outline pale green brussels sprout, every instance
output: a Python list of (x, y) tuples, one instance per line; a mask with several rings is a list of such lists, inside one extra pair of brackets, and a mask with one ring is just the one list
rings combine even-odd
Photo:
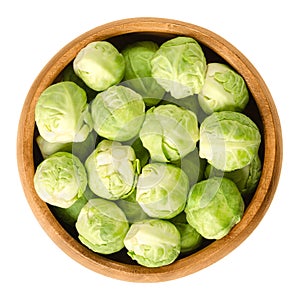
[(117, 201), (118, 206), (122, 209), (125, 214), (128, 221), (128, 222), (132, 224), (132, 223), (140, 221), (147, 219), (149, 219), (149, 217), (144, 211), (136, 200), (136, 189), (129, 197)]
[(51, 143), (47, 141), (41, 136), (39, 135), (36, 139), (36, 141), (38, 145), (41, 152), (42, 156), (44, 159), (53, 154), (57, 152), (68, 152), (73, 154), (76, 156), (83, 162), (85, 161), (87, 157), (95, 148), (96, 143), (97, 135), (95, 131), (91, 131), (87, 137), (83, 142), (65, 143)]
[(198, 96), (199, 103), (202, 109), (208, 114), (218, 111), (243, 111), (247, 104), (249, 100), (249, 94), (244, 80), (238, 73), (233, 70), (228, 66), (224, 64), (218, 63), (211, 63), (207, 65), (207, 71), (203, 88), (202, 89)]
[(261, 162), (259, 157), (257, 153), (249, 164), (242, 168), (229, 172), (224, 172), (215, 168), (208, 164), (205, 170), (205, 176), (206, 178), (218, 176), (219, 177), (225, 177), (231, 179), (237, 186), (242, 195), (243, 196), (250, 195), (255, 189), (259, 181), (261, 174)]
[(40, 134), (46, 141), (53, 143), (81, 142), (85, 140), (93, 127), (92, 121), (87, 102), (86, 92), (76, 84), (72, 82), (65, 81), (51, 85), (43, 91), (38, 100), (35, 110), (35, 121)]
[(87, 175), (84, 167), (80, 160), (73, 154), (65, 152), (58, 152), (51, 155), (40, 163), (37, 168), (34, 177), (34, 186), (37, 193), (42, 200), (52, 205), (64, 208), (67, 208), (74, 204), (83, 194), (87, 186)]
[(108, 139), (120, 141), (127, 141), (135, 137), (138, 133), (144, 120), (145, 114), (145, 105), (142, 96), (129, 88), (122, 86), (113, 86), (98, 94), (91, 104), (91, 113), (94, 124), (95, 131), (101, 136)]
[(149, 151), (151, 159), (158, 162), (166, 162), (175, 161), (182, 158), (196, 148), (196, 144), (199, 138), (199, 134), (198, 121), (196, 115), (191, 111), (172, 104), (168, 104), (166, 105), (160, 105), (156, 107), (151, 107), (146, 113), (145, 120), (141, 128), (139, 135), (144, 147)]
[(168, 221), (157, 219), (148, 219), (150, 220), (145, 220), (132, 224), (124, 239), (124, 243), (130, 257), (141, 265), (148, 267), (158, 267), (170, 264), (177, 258), (180, 253), (180, 243), (181, 241), (180, 234), (175, 225)]
[(75, 225), (79, 235), (79, 240), (87, 247), (95, 252), (103, 254), (111, 254), (120, 251), (124, 246), (123, 241), (129, 228), (129, 225), (125, 215), (121, 209), (117, 205), (117, 204), (111, 201), (99, 198), (95, 198), (89, 200), (85, 206), (81, 210)]
[(88, 184), (93, 193), (94, 193), (100, 197), (107, 199), (114, 200), (122, 199), (127, 197), (134, 191), (139, 171), (139, 161), (136, 157), (133, 148), (127, 145), (123, 145), (118, 142), (106, 140), (102, 140), (86, 160), (85, 165), (88, 176)]
[(150, 163), (143, 167), (141, 173), (138, 178), (136, 196), (136, 200), (149, 217), (168, 219), (172, 218), (183, 211), (186, 203), (187, 196), (189, 189), (189, 181), (187, 176), (184, 171), (174, 165), (161, 163)]
[(200, 92), (203, 86), (206, 69), (206, 59), (200, 45), (193, 38), (180, 36), (169, 40), (162, 44), (155, 54), (151, 61), (152, 69), (152, 75), (163, 88), (175, 98), (183, 98)]
[(183, 212), (178, 215), (172, 219), (170, 220), (176, 227), (180, 233), (181, 237), (181, 247), (180, 252), (182, 253), (186, 253), (192, 251), (196, 249), (201, 245), (203, 238), (192, 226), (188, 224), (186, 220), (186, 216), (184, 212)]
[(114, 85), (119, 83), (122, 79), (124, 75), (125, 69), (125, 63), (123, 55), (110, 43), (106, 41), (96, 41), (90, 43), (82, 49), (78, 53), (73, 62), (73, 66), (75, 74), (83, 80), (87, 86), (96, 91), (102, 91)]
[(125, 67), (124, 84), (137, 92), (142, 96), (144, 101), (148, 106), (157, 105), (160, 101), (165, 93), (165, 91), (157, 82), (152, 76), (151, 71), (151, 60), (159, 47), (155, 42), (151, 41), (140, 41), (127, 45), (121, 53), (123, 54), (125, 61)]
[(227, 172), (242, 168), (249, 164), (257, 154), (261, 141), (261, 136), (257, 125), (248, 117), (242, 113), (229, 111), (225, 111), (223, 112), (216, 112), (207, 117), (200, 125), (200, 129), (199, 154), (201, 158), (205, 158), (215, 168)]
[(185, 211), (188, 223), (193, 227), (206, 239), (220, 239), (229, 233), (233, 226), (240, 222), (243, 215), (245, 206), (241, 195), (237, 187), (234, 182), (227, 178), (213, 177), (195, 184), (190, 190)]

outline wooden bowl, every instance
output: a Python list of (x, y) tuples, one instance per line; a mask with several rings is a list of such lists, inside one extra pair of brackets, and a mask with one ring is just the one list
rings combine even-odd
[[(273, 198), (280, 175), (282, 159), (282, 142), (280, 122), (271, 94), (258, 72), (242, 53), (221, 37), (214, 33), (201, 27), (179, 21), (159, 18), (136, 18), (117, 21), (97, 27), (83, 34), (69, 43), (54, 56), (42, 70), (32, 85), (25, 101), (19, 122), (17, 146), (17, 155), (19, 172), (25, 195), (32, 210), (39, 223), (50, 237), (65, 253), (84, 266), (94, 271), (107, 276), (127, 281), (140, 282), (153, 282), (164, 281), (179, 278), (198, 271), (216, 262), (226, 255), (247, 238), (259, 223), (265, 214)], [(221, 239), (205, 245), (199, 251), (178, 259), (173, 263), (167, 266), (156, 268), (147, 268), (126, 260), (122, 254), (107, 256), (100, 255), (91, 251), (79, 242), (77, 238), (64, 229), (52, 213), (47, 204), (40, 199), (34, 189), (33, 180), (36, 164), (36, 155), (37, 148), (34, 141), (35, 129), (34, 112), (37, 101), (42, 91), (54, 82), (63, 69), (73, 60), (78, 52), (89, 43), (98, 40), (108, 40), (112, 42), (118, 47), (122, 47), (128, 43), (139, 40), (151, 39), (159, 43), (178, 35), (183, 35), (192, 37), (199, 41), (205, 53), (208, 62), (226, 62), (242, 75), (246, 82), (250, 93), (250, 102), (247, 107), (246, 113), (256, 122), (262, 133), (262, 144), (260, 148), (260, 155), (263, 165), (261, 179), (253, 197), (249, 201), (244, 215), (240, 223), (236, 225), (228, 235)]]

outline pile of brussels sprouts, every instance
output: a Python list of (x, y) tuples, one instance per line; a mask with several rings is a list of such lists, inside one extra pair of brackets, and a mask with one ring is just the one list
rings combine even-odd
[(39, 197), (49, 205), (61, 223), (75, 231), (80, 241), (87, 247), (95, 252), (106, 255), (126, 249), (127, 254), (141, 266), (158, 267), (172, 263), (179, 255), (200, 249), (204, 240), (222, 239), (241, 219), (245, 208), (244, 197), (251, 195), (257, 186), (261, 173), (261, 163), (258, 153), (261, 141), (259, 129), (253, 121), (242, 112), (249, 101), (249, 94), (243, 78), (235, 71), (223, 63), (208, 63), (200, 44), (192, 38), (180, 36), (167, 40), (160, 45), (150, 40), (133, 42), (118, 50), (110, 41), (98, 41), (90, 43), (80, 51), (72, 63), (63, 70), (57, 81), (42, 92), (35, 107), (35, 118), (38, 134), (36, 139), (42, 158), (37, 167), (34, 178), (34, 186)]

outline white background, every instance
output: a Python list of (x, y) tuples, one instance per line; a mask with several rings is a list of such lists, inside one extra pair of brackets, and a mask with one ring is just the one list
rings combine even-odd
[[(1, 158), (0, 255), (0, 299), (11, 299), (110, 299), (222, 299), (300, 299), (299, 282), (300, 258), (300, 241), (299, 152), (298, 148), (300, 112), (299, 82), (300, 56), (298, 4), (296, 0), (272, 1), (255, 0), (247, 1), (199, 0), (169, 1), (156, 0), (140, 1), (97, 1), (85, 0), (19, 1), (2, 1), (0, 8), (0, 28), (1, 32), (0, 59), (1, 90), (0, 94), (1, 120)], [(244, 243), (219, 262), (199, 272), (181, 279), (162, 283), (142, 284), (124, 282), (99, 275), (81, 266), (70, 258), (55, 245), (41, 228), (29, 208), (19, 180), (16, 159), (16, 138), (18, 122), (24, 100), (29, 89), (36, 76), (53, 55), (77, 36), (99, 25), (119, 19), (142, 16), (172, 18), (196, 24), (211, 30), (225, 38), (243, 53), (253, 63), (268, 85), (277, 107), (282, 125), (284, 148), (284, 158), (280, 182), (273, 201), (267, 213), (257, 228)]]

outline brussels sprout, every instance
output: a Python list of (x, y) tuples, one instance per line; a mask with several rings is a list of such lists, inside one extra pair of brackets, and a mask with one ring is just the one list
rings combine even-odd
[(102, 91), (108, 88), (113, 85), (118, 84), (122, 79), (124, 75), (125, 69), (125, 63), (123, 55), (110, 43), (106, 41), (95, 41), (97, 42), (92, 42), (82, 49), (79, 52), (75, 58), (73, 64), (75, 74), (83, 80), (87, 86), (91, 88), (96, 91)]
[(141, 265), (148, 267), (158, 267), (170, 264), (177, 258), (180, 252), (180, 234), (175, 225), (168, 221), (156, 219), (151, 219), (138, 222), (132, 224), (124, 239), (124, 243), (130, 257)]
[(40, 96), (36, 105), (35, 112), (35, 119), (40, 135), (47, 141), (53, 143), (57, 143), (80, 142), (84, 141), (93, 127), (91, 118), (88, 107), (86, 95), (85, 91), (76, 84), (68, 81), (54, 84), (45, 89)]
[(183, 212), (178, 215), (172, 219), (170, 220), (176, 227), (180, 233), (181, 237), (181, 247), (180, 252), (182, 253), (186, 253), (192, 251), (196, 249), (201, 245), (203, 238), (192, 226), (187, 223), (186, 218), (186, 214)]
[(78, 199), (82, 196), (87, 186), (87, 177), (85, 169), (80, 160), (73, 154), (65, 152), (58, 152), (51, 155), (39, 164), (34, 175), (34, 186), (37, 193), (42, 200), (52, 205), (64, 208), (70, 207)]
[(242, 168), (249, 164), (257, 154), (261, 141), (261, 136), (258, 128), (254, 122), (250, 118), (243, 114), (238, 112), (225, 111), (223, 112), (216, 112), (207, 117), (201, 124), (200, 129), (199, 153), (200, 157), (205, 158), (215, 168), (227, 172)]
[(103, 254), (111, 254), (120, 251), (124, 246), (123, 241), (129, 228), (128, 222), (124, 213), (114, 202), (99, 198), (90, 199), (80, 212), (75, 226), (79, 234), (80, 241), (87, 247), (95, 252)]
[(207, 65), (207, 71), (204, 85), (201, 91), (198, 96), (199, 103), (202, 109), (208, 114), (218, 111), (243, 111), (247, 104), (249, 100), (249, 96), (248, 92), (247, 87), (243, 78), (237, 73), (228, 66), (224, 64), (216, 63), (211, 63)]
[(127, 141), (135, 137), (138, 133), (144, 120), (145, 114), (145, 105), (141, 96), (129, 88), (122, 86), (114, 86), (98, 94), (91, 104), (91, 113), (94, 123), (94, 128), (97, 133), (105, 138), (120, 141)]
[(261, 175), (261, 162), (259, 156), (255, 155), (252, 161), (246, 166), (240, 169), (235, 170), (230, 172), (224, 172), (215, 168), (208, 164), (205, 170), (205, 176), (206, 178), (218, 176), (219, 177), (225, 177), (231, 179), (237, 186), (242, 195), (245, 196), (251, 194), (255, 189), (257, 185)]
[(157, 82), (151, 75), (151, 60), (158, 49), (159, 48), (157, 44), (151, 41), (140, 41), (127, 45), (126, 47), (121, 53), (123, 54), (125, 61), (125, 76), (124, 74), (125, 85), (131, 88), (137, 92), (142, 96), (144, 101), (148, 106), (157, 105), (160, 101), (164, 95), (165, 91)]
[(128, 221), (128, 222), (132, 224), (132, 223), (140, 221), (147, 219), (149, 219), (149, 217), (144, 211), (136, 200), (136, 189), (129, 197), (117, 201), (118, 206), (122, 209), (125, 214)]
[(240, 193), (234, 182), (227, 178), (213, 177), (195, 184), (190, 190), (185, 210), (188, 223), (193, 227), (206, 239), (220, 239), (229, 233), (233, 226), (241, 220), (244, 212), (244, 203)]
[(141, 173), (138, 178), (137, 187), (136, 200), (149, 217), (169, 219), (180, 213), (185, 207), (189, 186), (188, 176), (179, 168), (173, 165), (160, 163), (151, 163), (143, 167)]
[(122, 143), (106, 140), (102, 140), (87, 159), (85, 165), (88, 176), (88, 184), (93, 193), (94, 193), (100, 197), (112, 200), (116, 200), (128, 197), (133, 191), (136, 185), (137, 175), (139, 172), (139, 162), (135, 155), (134, 150), (129, 146), (120, 144)]
[(150, 108), (146, 113), (145, 120), (140, 131), (139, 135), (144, 147), (149, 151), (151, 159), (158, 162), (166, 162), (175, 161), (182, 158), (196, 148), (196, 144), (199, 138), (199, 131), (197, 118), (195, 114), (188, 110), (172, 104), (168, 104)]
[(177, 37), (172, 39), (171, 39), (162, 44), (155, 54), (151, 61), (152, 69), (152, 75), (163, 88), (175, 98), (183, 98), (200, 92), (203, 86), (206, 69), (206, 59), (202, 50), (197, 41), (189, 37)]

